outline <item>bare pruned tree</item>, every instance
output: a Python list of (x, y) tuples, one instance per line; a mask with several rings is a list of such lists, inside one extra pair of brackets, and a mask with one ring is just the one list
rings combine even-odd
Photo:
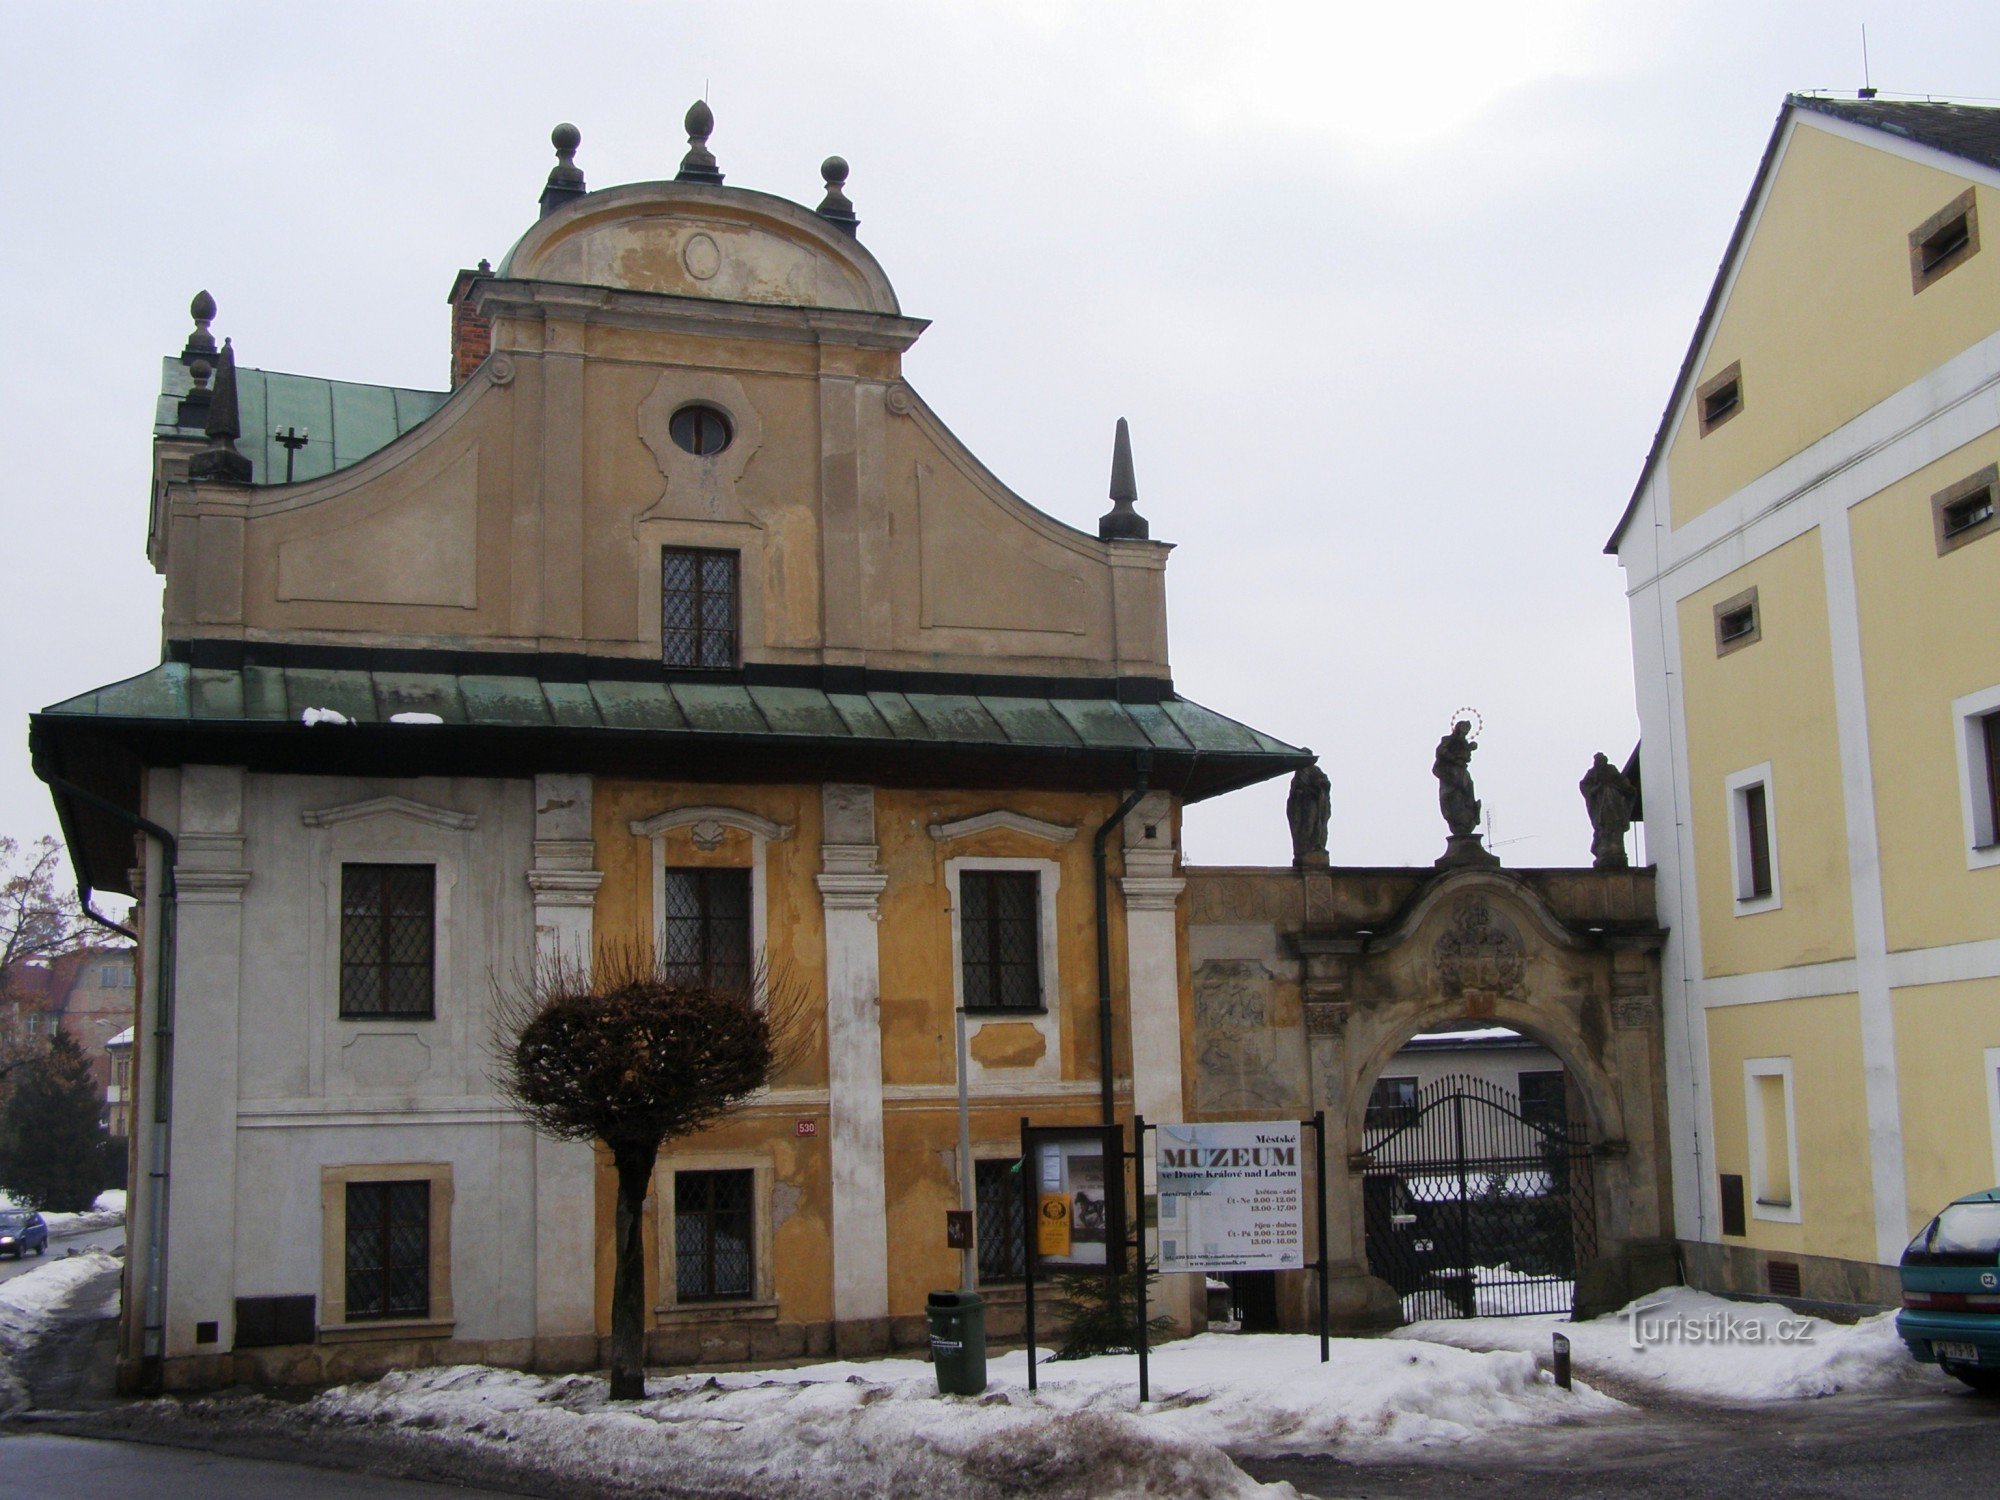
[(803, 991), (753, 972), (734, 982), (709, 982), (657, 960), (650, 945), (611, 944), (600, 947), (593, 965), (566, 955), (542, 962), (528, 981), (496, 984), (496, 1051), (499, 1087), (541, 1131), (558, 1139), (602, 1142), (617, 1176), (610, 1388), (614, 1400), (635, 1400), (644, 1396), (644, 1265), (643, 1210), (656, 1161), (665, 1143), (703, 1129), (787, 1070), (803, 1055), (807, 1042)]
[(24, 846), (11, 837), (0, 837), (0, 976), (12, 971), (16, 964), (45, 961), (71, 951), (81, 943), (83, 918), (75, 893), (58, 886), (64, 848), (54, 837), (45, 837)]

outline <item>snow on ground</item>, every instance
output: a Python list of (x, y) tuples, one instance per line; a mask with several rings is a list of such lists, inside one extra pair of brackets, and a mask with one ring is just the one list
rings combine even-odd
[(1555, 1332), (1568, 1336), (1576, 1369), (1690, 1396), (1736, 1402), (1818, 1397), (1845, 1391), (1881, 1391), (1912, 1383), (1936, 1382), (1937, 1372), (1914, 1361), (1894, 1331), (1894, 1313), (1883, 1313), (1850, 1325), (1796, 1314), (1778, 1304), (1734, 1301), (1686, 1288), (1671, 1288), (1642, 1298), (1619, 1312), (1580, 1324), (1555, 1316), (1423, 1322), (1400, 1328), (1393, 1337), (1483, 1349), (1514, 1349), (1547, 1355)]
[(1335, 1451), (1355, 1457), (1462, 1443), (1492, 1429), (1616, 1410), (1619, 1403), (1583, 1387), (1565, 1394), (1524, 1353), (1484, 1353), (1382, 1340), (1336, 1340), (1327, 1366), (1310, 1335), (1208, 1335), (1165, 1345), (1152, 1356), (1150, 1405), (1138, 1410), (1136, 1358), (1121, 1356), (1040, 1365), (1040, 1392), (1028, 1393), (1024, 1353), (993, 1360), (986, 1394), (976, 1398), (938, 1397), (932, 1366), (914, 1359), (832, 1363), (787, 1370), (654, 1378), (644, 1402), (614, 1408), (596, 1376), (545, 1377), (475, 1366), (410, 1371), (325, 1393), (296, 1412), (303, 1422), (430, 1431), (456, 1444), (501, 1444), (528, 1461), (588, 1482), (665, 1483), (692, 1493), (763, 1496), (916, 1494), (1077, 1496), (1291, 1497), (1288, 1485), (1260, 1486), (1235, 1467), (1229, 1455)]
[[(52, 1239), (62, 1239), (124, 1224), (126, 1209), (126, 1190), (114, 1189), (101, 1194), (94, 1201), (92, 1209), (79, 1212), (45, 1212), (43, 1216)], [(10, 1195), (0, 1189), (0, 1208), (20, 1207)]]
[[(1524, 1303), (1530, 1306), (1570, 1305), (1574, 1300), (1574, 1282), (1533, 1273), (1515, 1272), (1508, 1264), (1496, 1267), (1482, 1266), (1473, 1268), (1475, 1311), (1479, 1319), (1514, 1315)], [(1411, 1322), (1453, 1318), (1457, 1304), (1453, 1290), (1430, 1286), (1403, 1296), (1403, 1316)]]
[(41, 1338), (53, 1323), (56, 1311), (84, 1284), (109, 1269), (119, 1267), (123, 1262), (101, 1251), (92, 1250), (48, 1262), (0, 1284), (0, 1416), (10, 1415), (28, 1405), (28, 1391), (18, 1367), (29, 1346)]

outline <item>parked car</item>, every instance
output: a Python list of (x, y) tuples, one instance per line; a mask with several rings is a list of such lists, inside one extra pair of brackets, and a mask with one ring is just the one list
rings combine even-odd
[(43, 1216), (38, 1212), (15, 1209), (0, 1210), (0, 1254), (10, 1254), (18, 1259), (30, 1251), (39, 1256), (47, 1252), (48, 1230)]
[(1979, 1392), (2000, 1393), (2000, 1188), (1992, 1188), (1958, 1199), (1944, 1209), (1910, 1242), (1901, 1259), (1902, 1309), (1896, 1328), (1917, 1361), (1938, 1363), (1942, 1369)]

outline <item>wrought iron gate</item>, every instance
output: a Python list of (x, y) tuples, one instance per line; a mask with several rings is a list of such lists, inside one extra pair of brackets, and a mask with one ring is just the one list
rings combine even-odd
[(1468, 1077), (1446, 1077), (1420, 1090), (1413, 1104), (1392, 1111), (1364, 1130), (1363, 1203), (1370, 1271), (1397, 1289), (1409, 1319), (1569, 1312), (1578, 1267), (1596, 1252), (1591, 1148), (1585, 1134), (1558, 1121), (1527, 1120), (1517, 1097), (1492, 1083)]

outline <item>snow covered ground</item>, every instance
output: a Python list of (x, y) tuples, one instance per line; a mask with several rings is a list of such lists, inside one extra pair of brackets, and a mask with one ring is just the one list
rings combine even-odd
[[(1481, 1318), (1508, 1316), (1525, 1303), (1528, 1307), (1574, 1303), (1574, 1282), (1530, 1273), (1515, 1272), (1508, 1264), (1496, 1267), (1482, 1266), (1473, 1269), (1475, 1312)], [(1453, 1294), (1443, 1288), (1424, 1288), (1402, 1297), (1403, 1316), (1412, 1322), (1453, 1318), (1454, 1310)]]
[(1041, 1365), (1039, 1393), (1027, 1393), (1025, 1355), (1017, 1352), (992, 1361), (988, 1392), (975, 1398), (940, 1398), (930, 1365), (914, 1360), (832, 1363), (789, 1370), (655, 1378), (644, 1402), (614, 1408), (595, 1376), (544, 1377), (474, 1366), (411, 1371), (325, 1393), (295, 1412), (303, 1423), (401, 1428), (464, 1444), (499, 1444), (539, 1468), (636, 1487), (655, 1482), (697, 1493), (764, 1496), (917, 1494), (1089, 1496), (1287, 1497), (1289, 1486), (1259, 1486), (1234, 1465), (1230, 1456), (1333, 1451), (1349, 1457), (1381, 1457), (1472, 1441), (1485, 1431), (1617, 1410), (1618, 1403), (1585, 1387), (1561, 1393), (1531, 1356), (1377, 1340), (1336, 1340), (1331, 1363), (1321, 1366), (1315, 1337), (1211, 1334), (1166, 1345), (1152, 1359), (1151, 1403), (1138, 1409), (1136, 1359), (1124, 1356)]
[(120, 1260), (96, 1249), (58, 1259), (52, 1259), (30, 1271), (0, 1284), (0, 1416), (8, 1416), (28, 1405), (28, 1391), (18, 1369), (28, 1347), (48, 1331), (57, 1309), (85, 1283), (122, 1264)]
[(1845, 1391), (1883, 1391), (1944, 1380), (1935, 1367), (1918, 1365), (1895, 1334), (1893, 1313), (1883, 1313), (1851, 1325), (1798, 1315), (1777, 1304), (1733, 1301), (1685, 1288), (1672, 1288), (1646, 1296), (1620, 1312), (1577, 1325), (1557, 1316), (1421, 1322), (1397, 1330), (1394, 1338), (1478, 1349), (1513, 1349), (1548, 1356), (1554, 1332), (1569, 1337), (1575, 1369), (1693, 1397), (1738, 1402), (1818, 1397)]
[[(52, 1239), (60, 1239), (120, 1225), (125, 1219), (127, 1193), (123, 1189), (113, 1189), (99, 1195), (90, 1210), (79, 1212), (47, 1212), (43, 1215)], [(0, 1208), (18, 1207), (11, 1195), (0, 1189)]]

